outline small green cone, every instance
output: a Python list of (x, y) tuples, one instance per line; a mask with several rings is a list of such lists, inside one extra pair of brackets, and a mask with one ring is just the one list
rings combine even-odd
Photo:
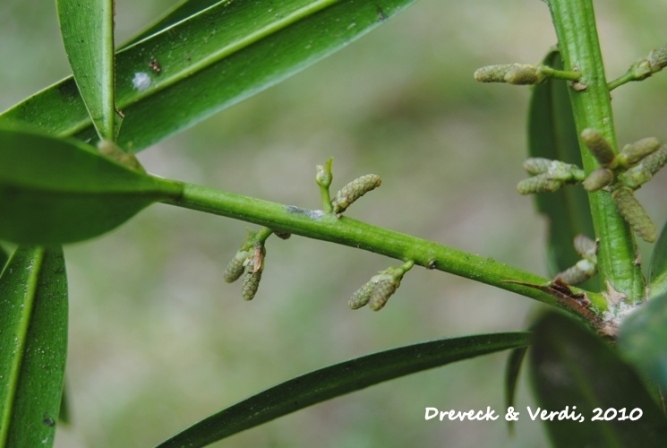
[(242, 286), (242, 297), (248, 301), (253, 299), (258, 289), (264, 267), (264, 262), (266, 251), (262, 242), (255, 242), (253, 250), (245, 260), (244, 263), (245, 273)]
[(259, 285), (262, 275), (262, 269), (255, 272), (248, 270), (244, 276), (243, 280), (242, 291), (242, 296), (244, 300), (249, 301), (253, 299), (258, 289)]
[(634, 190), (637, 189), (652, 179), (653, 175), (659, 171), (664, 166), (667, 161), (667, 145), (662, 145), (659, 149), (646, 157), (638, 164), (624, 172), (620, 177), (623, 183), (628, 187)]
[(537, 66), (525, 64), (512, 64), (504, 76), (504, 81), (510, 84), (519, 85), (530, 85), (539, 83), (544, 80), (544, 76), (541, 76)]
[(369, 174), (360, 177), (345, 185), (336, 195), (332, 202), (333, 209), (334, 213), (338, 214), (342, 213), (354, 202), (368, 192), (373, 190), (381, 185), (381, 181), (380, 177), (374, 174)]
[(474, 79), (479, 82), (489, 83), (490, 82), (505, 82), (504, 78), (507, 71), (511, 68), (512, 64), (505, 64), (501, 65), (493, 65), (482, 67), (478, 69), (474, 72)]
[(562, 181), (551, 179), (547, 173), (543, 173), (527, 179), (520, 181), (517, 186), (517, 191), (523, 195), (557, 191), (563, 185)]
[(228, 264), (224, 272), (223, 277), (227, 283), (231, 283), (237, 280), (243, 274), (244, 270), (244, 264), (245, 260), (249, 257), (250, 253), (246, 251), (239, 250)]
[(613, 161), (616, 155), (611, 145), (600, 132), (591, 128), (588, 128), (583, 130), (580, 136), (582, 141), (587, 147), (602, 167), (608, 167)]
[(627, 145), (624, 147), (619, 155), (619, 163), (623, 166), (628, 167), (640, 162), (641, 160), (658, 150), (660, 143), (658, 139), (654, 137), (647, 137)]
[(667, 66), (667, 46), (665, 46), (660, 48), (652, 50), (649, 54), (647, 58), (649, 62), (651, 70), (654, 73), (661, 71), (665, 67)]
[(643, 159), (641, 163), (645, 170), (653, 176), (656, 173), (664, 166), (667, 161), (667, 145), (662, 145), (659, 149)]
[(366, 305), (369, 301), (372, 293), (376, 285), (376, 283), (372, 281), (369, 281), (356, 291), (349, 300), (347, 305), (352, 309), (358, 309)]
[(589, 174), (589, 176), (584, 180), (582, 184), (585, 190), (589, 192), (594, 192), (599, 190), (605, 187), (611, 183), (614, 179), (614, 175), (612, 171), (606, 168), (598, 168)]
[(578, 261), (575, 265), (556, 275), (556, 278), (558, 278), (570, 285), (576, 285), (582, 283), (594, 276), (597, 270), (597, 266), (588, 260), (584, 259)]
[(655, 242), (657, 239), (657, 230), (653, 222), (642, 205), (635, 197), (633, 193), (629, 188), (622, 187), (615, 190), (612, 194), (612, 198), (616, 204), (617, 208), (619, 212), (637, 235), (647, 242)]
[(369, 307), (374, 311), (378, 311), (384, 307), (391, 295), (395, 293), (400, 284), (400, 280), (390, 276), (386, 276), (378, 281), (370, 296)]
[(515, 63), (511, 64), (494, 65), (482, 67), (475, 71), (474, 76), (476, 81), (485, 83), (494, 82), (500, 82), (518, 85), (523, 85), (536, 84), (542, 82), (545, 78), (538, 66), (527, 64), (521, 64)]
[(622, 173), (619, 177), (623, 185), (633, 190), (639, 189), (642, 185), (646, 183), (652, 179), (652, 174), (640, 163)]
[(532, 175), (536, 175), (541, 174), (548, 172), (553, 162), (553, 160), (545, 158), (527, 158), (523, 164), (523, 167), (526, 172)]
[(403, 277), (414, 265), (415, 261), (411, 259), (406, 261), (400, 266), (395, 266), (387, 268), (371, 278), (367, 283), (354, 293), (347, 304), (353, 309), (357, 309), (369, 303), (370, 308), (375, 311), (379, 310), (385, 305), (389, 298), (398, 288)]

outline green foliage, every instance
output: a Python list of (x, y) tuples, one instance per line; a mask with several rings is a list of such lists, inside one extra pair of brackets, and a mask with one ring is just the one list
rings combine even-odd
[(82, 6), (78, 0), (56, 0), (61, 32), (76, 84), (98, 134), (102, 139), (113, 140), (120, 126), (120, 118), (115, 111), (114, 46), (113, 29), (114, 11), (113, 0), (102, 0), (88, 6)]
[(59, 413), (67, 349), (68, 307), (65, 267), (62, 251), (58, 248), (18, 247), (0, 278), (0, 348), (0, 435), (0, 446), (13, 447), (51, 446), (54, 440), (56, 423)]
[(619, 347), (625, 356), (645, 374), (648, 379), (658, 385), (662, 391), (667, 391), (667, 347), (665, 343), (667, 336), (667, 294), (655, 297), (625, 319), (619, 335)]
[(44, 244), (63, 243), (84, 240), (114, 229), (151, 203), (180, 193), (180, 187), (167, 181), (136, 172), (98, 154), (94, 148), (75, 140), (65, 140), (34, 133), (12, 129), (0, 129), (0, 202), (2, 209), (0, 216), (0, 238), (19, 243)]
[[(530, 361), (530, 374), (541, 410), (554, 411), (563, 411), (563, 415), (545, 421), (548, 430), (555, 447), (587, 446), (604, 448), (637, 446), (657, 448), (663, 446), (667, 433), (667, 420), (648, 392), (634, 369), (621, 360), (618, 354), (606, 343), (569, 318), (559, 314), (551, 313), (539, 320), (534, 327), (534, 338)], [(636, 409), (641, 413), (631, 414)]]
[(167, 28), (191, 17), (218, 3), (225, 3), (218, 0), (182, 0), (153, 24), (125, 43), (122, 48), (126, 48), (135, 43), (161, 31)]
[[(221, 1), (164, 31), (128, 47), (118, 53), (116, 61), (116, 105), (126, 116), (117, 139), (120, 146), (133, 152), (137, 152), (288, 77), (348, 44), (411, 4), (415, 0), (394, 0), (341, 2), (336, 0), (288, 0), (267, 5), (261, 2), (235, 1)], [(54, 135), (75, 136), (85, 141), (97, 138), (86, 109), (73, 80), (68, 78), (5, 112), (0, 118), (0, 124), (10, 122), (27, 124)]]
[[(554, 446), (660, 446), (667, 436), (667, 420), (647, 388), (667, 389), (667, 354), (662, 343), (667, 335), (667, 225), (654, 248), (648, 284), (652, 300), (630, 314), (644, 298), (646, 283), (641, 275), (632, 228), (647, 241), (654, 241), (658, 232), (637, 224), (651, 221), (633, 193), (665, 164), (667, 148), (656, 139), (642, 139), (646, 145), (618, 153), (608, 90), (641, 75), (606, 83), (591, 0), (553, 0), (549, 1), (561, 51), (551, 50), (541, 65), (514, 63), (482, 68), (474, 76), (479, 80), (535, 85), (530, 105), (528, 132), (530, 158), (524, 166), (533, 177), (518, 184), (520, 193), (537, 193), (538, 210), (548, 218), (548, 252), (551, 274), (566, 271), (553, 281), (497, 261), (341, 216), (351, 203), (380, 184), (379, 176), (366, 175), (346, 186), (331, 201), (331, 160), (316, 170), (324, 210), (311, 210), (147, 175), (133, 154), (294, 74), (338, 50), (414, 2), (410, 0), (287, 0), (279, 2), (184, 0), (114, 54), (113, 1), (103, 0), (94, 8), (80, 7), (79, 2), (57, 1), (61, 31), (73, 76), (35, 95), (0, 115), (0, 239), (21, 244), (10, 260), (0, 247), (0, 347), (14, 349), (0, 351), (0, 447), (52, 445), (56, 420), (69, 421), (68, 400), (63, 390), (67, 334), (67, 292), (63, 253), (56, 245), (93, 238), (117, 228), (151, 203), (161, 202), (238, 219), (265, 226), (247, 239), (222, 277), (232, 282), (245, 272), (241, 296), (253, 299), (264, 269), (264, 242), (272, 233), (283, 237), (294, 234), (350, 246), (399, 259), (404, 265), (384, 270), (354, 294), (350, 306), (381, 309), (413, 265), (437, 269), (518, 293), (574, 314), (598, 331), (598, 336), (561, 314), (549, 313), (534, 324), (534, 345), (530, 349), (530, 371), (537, 399), (546, 413), (561, 411), (569, 416), (545, 421)], [(165, 442), (161, 446), (203, 446), (303, 408), (398, 377), (496, 351), (512, 349), (505, 376), (506, 406), (514, 406), (521, 365), (532, 339), (530, 333), (503, 333), (439, 340), (368, 355), (293, 378), (208, 417)], [(580, 290), (567, 284), (592, 276), (598, 269), (600, 278), (586, 282)], [(598, 238), (600, 249), (591, 239), (582, 251), (580, 234)], [(600, 335), (617, 339), (623, 358)], [(621, 170), (626, 189), (614, 185)], [(599, 407), (602, 420), (590, 422)], [(572, 415), (582, 416), (586, 424), (573, 420)]]
[(162, 448), (187, 446), (192, 447), (201, 447), (284, 415), (326, 400), (402, 376), (466, 359), (507, 349), (528, 346), (531, 336), (527, 333), (501, 333), (432, 341), (369, 355), (321, 369), (293, 379), (269, 389), (207, 418), (158, 446)]
[[(516, 390), (519, 379), (522, 364), (528, 349), (526, 346), (512, 350), (507, 359), (505, 374), (505, 403), (507, 410), (511, 407), (515, 406)], [(508, 420), (508, 427), (511, 435), (514, 430), (514, 420)]]

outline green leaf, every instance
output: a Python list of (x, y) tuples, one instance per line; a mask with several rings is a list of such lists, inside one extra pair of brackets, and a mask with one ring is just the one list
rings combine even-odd
[[(515, 402), (516, 386), (518, 382), (521, 367), (527, 351), (527, 347), (523, 347), (512, 350), (507, 360), (505, 375), (505, 404), (507, 409), (515, 406)], [(509, 433), (513, 435), (514, 429), (514, 421), (510, 419), (507, 420)]]
[(394, 349), (366, 356), (324, 368), (290, 380), (249, 398), (203, 420), (161, 444), (160, 448), (188, 446), (192, 448), (203, 446), (311, 405), (385, 381), (409, 374), (477, 356), (507, 349), (529, 345), (530, 334), (521, 332), (473, 336), (432, 341)]
[(666, 294), (667, 292), (667, 221), (663, 227), (663, 228), (660, 236), (654, 247), (649, 270), (649, 286), (650, 296), (653, 297)]
[(173, 7), (162, 17), (155, 21), (155, 23), (122, 45), (121, 49), (128, 47), (137, 42), (155, 34), (171, 26), (196, 14), (215, 4), (228, 2), (226, 0), (182, 0)]
[[(286, 0), (272, 3), (242, 1), (220, 2), (203, 11), (119, 52), (116, 59), (116, 103), (126, 116), (117, 140), (121, 147), (136, 152), (258, 92), (277, 83), (342, 48), (411, 4), (414, 0)], [(28, 124), (48, 133), (63, 136), (76, 136), (85, 141), (97, 139), (73, 80), (66, 79), (19, 104), (0, 116), (0, 122)]]
[(663, 391), (667, 391), (667, 346), (665, 342), (667, 338), (667, 292), (660, 296), (649, 300), (626, 318), (620, 328), (618, 344), (623, 354), (651, 380), (658, 384)]
[(0, 128), (0, 238), (18, 243), (49, 244), (77, 241), (93, 237), (113, 229), (153, 202), (169, 197), (178, 197), (182, 188), (175, 183), (135, 172), (96, 153), (95, 149), (80, 142), (57, 139), (24, 131), (4, 129)]
[[(582, 167), (582, 163), (575, 123), (569, 99), (566, 82), (562, 80), (549, 79), (545, 83), (535, 86), (531, 99), (528, 126), (529, 135), (528, 139), (530, 156), (558, 160)], [(587, 194), (580, 186), (567, 186), (554, 193), (541, 193), (536, 195), (537, 209), (546, 216), (548, 223), (548, 250), (550, 274), (554, 275), (572, 266), (581, 258), (574, 249), (573, 242), (576, 235), (583, 234), (593, 239), (595, 237)], [(562, 62), (558, 51), (554, 50), (547, 55), (543, 63), (556, 69), (562, 69)], [(585, 287), (594, 290), (596, 285), (588, 283)]]
[(6, 251), (0, 245), (0, 275), (5, 265), (8, 260), (8, 255)]
[[(543, 317), (535, 326), (535, 333), (530, 362), (530, 372), (540, 410), (579, 414), (585, 421), (571, 419), (544, 421), (555, 447), (588, 447), (592, 448), (629, 447), (663, 447), (667, 436), (667, 420), (649, 394), (636, 371), (620, 359), (619, 355), (604, 341), (573, 320), (561, 314), (552, 312)], [(609, 417), (616, 416), (611, 420), (592, 421), (597, 414)], [(632, 422), (629, 418), (621, 421), (622, 416), (628, 417), (640, 413), (642, 417)], [(530, 415), (521, 415), (525, 420)], [(602, 412), (595, 412), (598, 407)]]
[(100, 137), (109, 140), (114, 140), (116, 126), (115, 123), (120, 121), (115, 111), (114, 55), (113, 19), (114, 13), (113, 0), (96, 0), (83, 3), (79, 0), (57, 0), (57, 9), (63, 41), (76, 84)]
[(0, 278), (0, 345), (0, 437), (0, 447), (48, 447), (53, 445), (62, 391), (67, 348), (67, 321), (68, 317), (67, 286), (64, 259), (60, 248), (18, 247)]

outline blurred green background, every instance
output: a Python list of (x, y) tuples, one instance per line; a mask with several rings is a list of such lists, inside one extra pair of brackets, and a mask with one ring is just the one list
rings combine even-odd
[[(194, 422), (270, 386), (312, 370), (364, 354), (429, 339), (526, 328), (538, 307), (528, 299), (446, 274), (416, 268), (407, 275), (398, 293), (380, 313), (346, 308), (347, 297), (377, 272), (396, 261), (360, 251), (296, 237), (268, 242), (267, 266), (257, 298), (248, 304), (240, 298), (240, 284), (227, 285), (220, 274), (247, 232), (243, 222), (158, 205), (150, 208), (109, 236), (66, 248), (71, 295), (68, 377), (73, 424), (58, 431), (56, 447), (142, 447), (154, 445)], [(490, 63), (539, 62), (555, 40), (546, 4), (536, 0), (479, 0), (472, 2), (422, 0), (374, 32), (330, 58), (279, 85), (139, 154), (140, 159), (152, 173), (288, 204), (318, 209), (319, 195), (314, 180), (314, 166), (334, 156), (334, 188), (369, 171), (381, 175), (384, 185), (350, 209), (349, 216), (487, 256), (545, 275), (545, 222), (534, 211), (531, 199), (515, 193), (526, 148), (525, 125), (529, 88), (474, 83), (473, 70)], [(508, 437), (504, 422), (424, 422), (424, 407), (461, 410), (493, 408), (503, 412), (504, 353), (464, 362), (390, 382), (296, 413), (214, 445), (237, 447), (532, 447), (546, 444), (540, 424), (528, 420), (524, 406), (533, 404), (524, 377), (518, 400), (524, 411), (514, 438)], [(53, 1), (3, 0), (0, 5), (0, 111), (70, 73), (59, 35)], [(606, 0), (596, 2), (609, 79), (622, 74), (630, 63), (665, 43), (664, 22), (667, 2)], [(652, 135), (667, 141), (667, 76), (619, 87), (613, 98), (620, 143)], [(124, 42), (174, 2), (153, 0), (117, 1), (117, 41)], [(663, 173), (638, 193), (658, 224), (667, 219), (664, 197), (667, 175)]]

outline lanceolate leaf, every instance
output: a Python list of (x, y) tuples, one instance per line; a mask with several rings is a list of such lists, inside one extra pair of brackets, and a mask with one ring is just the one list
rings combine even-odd
[[(116, 59), (117, 105), (126, 116), (118, 138), (121, 147), (136, 152), (282, 80), (343, 47), (411, 4), (414, 0), (285, 0), (280, 2), (232, 1), (220, 2), (194, 16), (119, 52)], [(46, 132), (62, 136), (76, 136), (85, 140), (96, 138), (85, 109), (72, 79), (67, 79), (21, 103), (0, 116), (0, 122), (16, 122), (33, 125)]]
[[(555, 447), (623, 448), (636, 446), (650, 448), (661, 448), (667, 438), (667, 420), (649, 394), (636, 371), (620, 359), (617, 353), (605, 342), (571, 319), (561, 314), (551, 313), (542, 318), (535, 326), (535, 333), (530, 362), (531, 377), (541, 411), (563, 412), (545, 423)], [(527, 409), (521, 416), (524, 420), (532, 418)]]
[(137, 42), (161, 31), (204, 10), (209, 7), (218, 3), (228, 3), (228, 0), (182, 0), (153, 24), (130, 40), (123, 44), (121, 48), (125, 48)]
[(667, 293), (667, 223), (665, 223), (660, 236), (654, 247), (649, 270), (649, 286), (650, 296), (653, 297)]
[(242, 431), (314, 404), (382, 382), (405, 375), (485, 354), (508, 349), (529, 345), (529, 333), (501, 333), (503, 334), (482, 335), (433, 341), (390, 350), (366, 356), (315, 371), (288, 381), (265, 391), (211, 416), (161, 444), (160, 448), (188, 446), (192, 448), (201, 447)]
[[(520, 374), (521, 368), (528, 347), (521, 347), (511, 351), (507, 361), (505, 375), (505, 405), (507, 409), (515, 406), (515, 400), (516, 388)], [(514, 421), (510, 419), (507, 421), (510, 434), (512, 434), (514, 429)]]
[(133, 171), (96, 153), (95, 149), (82, 143), (52, 138), (28, 132), (0, 128), (0, 238), (20, 243), (50, 244), (77, 241), (93, 237), (113, 229), (153, 202), (169, 197), (178, 197), (182, 188), (174, 183)]
[(114, 77), (113, 0), (92, 0), (85, 2), (78, 0), (57, 0), (57, 6), (60, 28), (66, 52), (69, 59), (75, 81), (95, 127), (102, 138), (109, 140), (114, 140), (114, 122), (119, 120), (114, 107)]
[(49, 447), (53, 444), (61, 397), (67, 347), (67, 324), (68, 314), (66, 273), (62, 251), (58, 248), (18, 247), (0, 278), (0, 365), (0, 447)]
[(649, 300), (624, 320), (620, 330), (618, 344), (623, 354), (646, 375), (646, 377), (658, 384), (663, 391), (667, 392), (667, 292), (662, 295)]
[[(577, 134), (567, 89), (566, 81), (551, 79), (535, 87), (531, 99), (529, 118), (529, 152), (531, 157), (542, 157), (582, 166)], [(576, 235), (581, 233), (594, 239), (594, 234), (588, 199), (584, 190), (578, 186), (567, 186), (554, 193), (541, 193), (537, 195), (537, 205), (540, 212), (545, 215), (548, 221), (548, 246), (550, 274), (554, 275), (574, 265), (580, 258), (572, 246)], [(548, 54), (543, 63), (557, 69), (563, 69), (558, 51), (554, 50)]]

